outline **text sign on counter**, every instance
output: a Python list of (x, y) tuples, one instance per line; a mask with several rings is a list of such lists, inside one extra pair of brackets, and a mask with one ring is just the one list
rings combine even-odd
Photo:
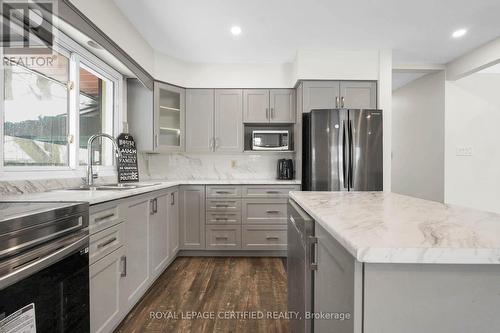
[(139, 181), (139, 176), (137, 158), (137, 151), (135, 142), (132, 136), (126, 133), (123, 133), (118, 136), (117, 140), (119, 149), (121, 153), (121, 157), (118, 158), (118, 164), (117, 168), (118, 174), (118, 182), (134, 182)]

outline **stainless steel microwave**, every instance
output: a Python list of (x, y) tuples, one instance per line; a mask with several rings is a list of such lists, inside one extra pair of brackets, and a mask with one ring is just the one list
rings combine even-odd
[(252, 150), (279, 150), (277, 151), (285, 150), (289, 150), (289, 130), (252, 130)]

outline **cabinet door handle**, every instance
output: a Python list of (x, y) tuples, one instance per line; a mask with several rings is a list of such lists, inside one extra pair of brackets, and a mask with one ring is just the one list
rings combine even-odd
[(274, 117), (274, 108), (271, 108), (270, 111), (270, 118), (273, 119)]
[(276, 210), (267, 210), (266, 213), (271, 214), (280, 214), (280, 211)]
[(100, 217), (95, 218), (94, 221), (96, 222), (100, 222), (109, 218), (111, 218), (115, 216), (114, 212)]
[(270, 118), (269, 113), (269, 108), (266, 108), (266, 119), (269, 119)]
[(275, 236), (267, 236), (266, 239), (269, 240), (279, 240), (279, 237)]
[(150, 202), (150, 215), (154, 215), (155, 211), (154, 213), (154, 199), (151, 199)]
[(339, 96), (335, 97), (335, 108), (339, 108), (339, 97), (337, 97)]
[(159, 146), (159, 134), (155, 134), (155, 147), (158, 148)]
[(122, 264), (122, 268), (123, 266), (120, 276), (122, 277), (126, 277), (127, 275), (127, 258), (126, 256), (122, 256), (121, 258)]
[(102, 243), (97, 245), (97, 248), (100, 249), (107, 246), (108, 245), (112, 243), (117, 240), (117, 237), (114, 237)]
[(220, 144), (220, 141), (218, 137), (214, 139), (215, 145), (214, 143), (215, 147), (215, 150), (219, 148)]
[(345, 100), (344, 97), (341, 97), (341, 108), (344, 108), (344, 104)]
[(156, 214), (158, 212), (157, 199), (156, 197), (154, 200), (154, 213)]
[(174, 193), (170, 193), (172, 194), (169, 196), (171, 196), (171, 200), (170, 204), (173, 205), (175, 204), (175, 197)]
[(311, 254), (312, 258), (311, 257), (311, 262), (310, 266), (311, 270), (318, 270), (318, 238), (313, 236), (309, 236), (309, 238), (312, 248)]

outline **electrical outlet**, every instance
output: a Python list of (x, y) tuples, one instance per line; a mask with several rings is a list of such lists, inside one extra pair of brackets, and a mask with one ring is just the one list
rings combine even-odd
[(237, 161), (235, 160), (231, 160), (231, 167), (234, 168), (236, 167), (237, 163)]
[(456, 149), (456, 156), (472, 156), (473, 154), (473, 150), (472, 146), (457, 146)]

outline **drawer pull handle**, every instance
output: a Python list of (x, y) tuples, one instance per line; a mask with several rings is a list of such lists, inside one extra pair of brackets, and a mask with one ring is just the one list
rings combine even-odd
[(216, 203), (215, 208), (227, 208), (230, 206), (226, 204), (217, 204)]
[(216, 191), (216, 194), (229, 194), (232, 192), (226, 191)]
[(216, 216), (216, 220), (219, 221), (227, 221), (228, 219), (229, 218), (217, 217)]
[(279, 237), (275, 236), (267, 236), (266, 239), (269, 240), (279, 240)]
[(114, 237), (102, 243), (97, 245), (98, 250), (99, 249), (105, 247), (110, 244), (117, 240), (117, 237)]
[(114, 217), (116, 215), (113, 213), (112, 213), (99, 217), (95, 218), (94, 222), (99, 222), (107, 219), (110, 218)]
[(279, 194), (282, 192), (278, 191), (266, 191), (267, 194)]
[(267, 210), (266, 212), (269, 214), (280, 214), (280, 211), (276, 210)]
[(216, 236), (215, 239), (218, 240), (226, 240), (229, 238), (226, 236)]

